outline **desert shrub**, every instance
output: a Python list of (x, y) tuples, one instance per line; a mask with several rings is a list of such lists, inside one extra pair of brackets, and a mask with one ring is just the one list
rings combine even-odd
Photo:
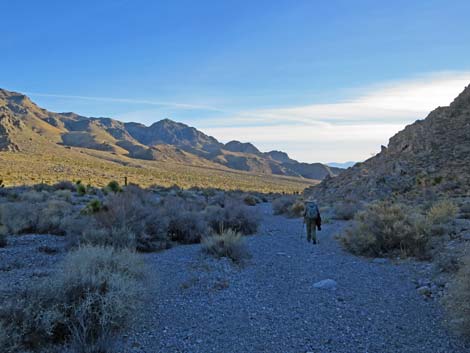
[(237, 264), (250, 257), (248, 249), (241, 234), (229, 229), (219, 234), (215, 234), (202, 238), (202, 251), (217, 258), (224, 257), (229, 258)]
[(97, 199), (91, 199), (85, 207), (81, 212), (85, 214), (93, 214), (97, 213), (103, 209), (103, 206), (101, 201)]
[(28, 289), (12, 300), (3, 302), (0, 307), (0, 324), (7, 339), (3, 342), (3, 351), (10, 353), (25, 349), (34, 349), (49, 346), (54, 343), (68, 343), (78, 352), (112, 352), (112, 336), (127, 327), (130, 323), (138, 302), (138, 293), (139, 279), (142, 275), (142, 265), (136, 254), (128, 250), (118, 250), (102, 247), (83, 247), (67, 255), (64, 261), (63, 271), (59, 271), (51, 278), (33, 283)]
[(24, 201), (32, 203), (36, 203), (43, 202), (49, 197), (48, 193), (41, 191), (29, 190), (31, 191), (26, 191), (20, 194), (19, 200)]
[(464, 258), (463, 263), (451, 284), (449, 290), (444, 298), (444, 303), (450, 318), (451, 323), (457, 331), (470, 338), (470, 255), (468, 255)]
[(122, 191), (122, 190), (118, 182), (116, 181), (112, 181), (108, 183), (107, 188), (110, 191), (114, 193), (118, 193), (118, 192)]
[(169, 222), (168, 233), (171, 239), (178, 242), (186, 244), (193, 243), (198, 243), (201, 239), (208, 231), (207, 223), (204, 217), (203, 213), (199, 212), (191, 211), (183, 211), (174, 217), (170, 217)]
[(249, 194), (248, 194), (243, 197), (243, 201), (246, 205), (251, 206), (256, 206), (259, 202), (260, 204), (261, 200), (253, 195)]
[(58, 198), (68, 202), (71, 202), (72, 198), (72, 194), (71, 191), (67, 190), (58, 190), (54, 192), (54, 196), (55, 196)]
[(61, 181), (53, 185), (53, 188), (56, 190), (68, 190), (72, 192), (75, 192), (76, 190), (76, 184), (70, 181)]
[(110, 229), (88, 227), (83, 230), (79, 239), (79, 245), (105, 246), (109, 246), (118, 249), (128, 248), (131, 249), (136, 249), (136, 237), (132, 230), (126, 227), (118, 228), (115, 227)]
[(275, 215), (279, 215), (283, 214), (288, 215), (292, 206), (295, 202), (296, 201), (296, 197), (292, 195), (285, 195), (275, 199), (272, 203), (273, 211)]
[(169, 221), (164, 211), (152, 196), (151, 194), (137, 187), (128, 187), (122, 192), (108, 195), (104, 203), (104, 207), (101, 211), (94, 214), (98, 227), (107, 229), (109, 232), (113, 229), (126, 229), (135, 235), (137, 247), (143, 251), (150, 251), (162, 248), (168, 241)]
[(355, 215), (361, 207), (358, 203), (350, 202), (342, 202), (337, 204), (336, 204), (334, 208), (334, 214), (333, 218), (335, 219), (342, 220), (351, 220), (353, 219)]
[(87, 193), (87, 189), (86, 186), (80, 183), (77, 183), (77, 192), (79, 196), (82, 196), (86, 194)]
[(302, 217), (304, 213), (305, 209), (304, 201), (298, 200), (294, 202), (290, 208), (289, 212), (289, 216), (292, 217)]
[(245, 235), (256, 233), (260, 222), (260, 215), (257, 211), (235, 199), (226, 199), (224, 207), (216, 206), (209, 206), (206, 210), (206, 219), (209, 225), (212, 230), (219, 233), (225, 229), (231, 229)]
[(60, 235), (66, 234), (62, 222), (66, 217), (72, 213), (72, 206), (66, 202), (58, 200), (50, 200), (52, 201), (40, 203), (20, 202), (11, 202), (0, 204), (0, 223), (4, 225), (9, 233), (13, 234), (32, 233), (38, 233), (43, 234), (48, 233)]
[(427, 213), (427, 218), (430, 224), (436, 225), (441, 224), (445, 224), (449, 223), (457, 217), (458, 208), (452, 201), (448, 200), (441, 200), (436, 203), (431, 207)]
[(370, 205), (363, 211), (358, 212), (354, 219), (354, 225), (348, 229), (340, 238), (341, 243), (346, 249), (355, 254), (369, 256), (381, 256), (399, 252), (403, 256), (427, 257), (427, 245), (430, 237), (424, 217), (418, 214), (412, 209), (402, 204), (385, 202), (378, 202)]

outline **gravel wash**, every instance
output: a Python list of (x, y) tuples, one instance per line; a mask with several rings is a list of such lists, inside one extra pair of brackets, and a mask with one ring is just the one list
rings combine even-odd
[[(435, 353), (470, 352), (470, 345), (455, 337), (446, 328), (442, 310), (437, 300), (426, 299), (417, 292), (415, 284), (428, 264), (410, 261), (397, 262), (366, 259), (353, 256), (340, 249), (334, 237), (344, 226), (344, 222), (327, 223), (318, 234), (321, 244), (314, 246), (301, 237), (302, 223), (300, 219), (290, 219), (273, 215), (269, 203), (258, 206), (263, 215), (263, 222), (257, 235), (245, 238), (253, 258), (241, 266), (236, 266), (226, 259), (217, 260), (201, 254), (199, 245), (180, 246), (160, 253), (144, 255), (149, 273), (142, 294), (145, 300), (135, 318), (134, 328), (118, 341), (119, 352), (145, 353), (168, 352), (271, 352), (299, 353), (312, 352), (418, 352)], [(334, 287), (316, 288), (313, 284), (329, 278), (337, 283)]]

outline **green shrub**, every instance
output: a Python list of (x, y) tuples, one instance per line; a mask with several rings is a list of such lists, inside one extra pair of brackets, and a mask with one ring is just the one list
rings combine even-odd
[(451, 284), (447, 293), (444, 298), (444, 303), (450, 318), (451, 325), (459, 332), (465, 336), (470, 338), (470, 255), (468, 255), (464, 258), (463, 263)]
[(77, 185), (77, 192), (79, 196), (82, 196), (86, 194), (87, 193), (87, 189), (86, 186), (80, 183), (78, 184)]
[(33, 283), (29, 288), (16, 298), (0, 303), (0, 325), (4, 333), (0, 337), (8, 337), (1, 342), (4, 352), (15, 352), (25, 349), (36, 349), (49, 346), (54, 343), (67, 343), (78, 352), (113, 352), (112, 337), (118, 332), (126, 328), (130, 323), (138, 302), (139, 279), (142, 275), (142, 265), (136, 254), (128, 250), (115, 250), (103, 247), (83, 247), (67, 255), (64, 262), (63, 270), (58, 272), (51, 278)]
[(250, 256), (249, 252), (244, 242), (242, 235), (230, 229), (227, 229), (220, 234), (216, 234), (202, 238), (202, 251), (217, 258), (224, 257), (230, 258), (234, 263), (241, 263), (245, 259), (249, 258)]
[(109, 190), (114, 193), (118, 193), (118, 192), (122, 191), (122, 190), (118, 182), (116, 181), (112, 181), (108, 183), (107, 188)]
[(81, 212), (85, 214), (94, 214), (100, 212), (103, 208), (102, 202), (101, 201), (97, 199), (92, 199), (94, 200), (89, 201), (87, 205)]
[(428, 227), (425, 221), (425, 218), (417, 213), (412, 209), (403, 204), (384, 202), (377, 202), (372, 204), (365, 210), (358, 213), (355, 217), (353, 226), (346, 230), (344, 234), (339, 237), (342, 244), (346, 249), (355, 254), (369, 256), (381, 256), (399, 253), (403, 256), (414, 256), (422, 258), (428, 256), (428, 250), (427, 246), (430, 237)]

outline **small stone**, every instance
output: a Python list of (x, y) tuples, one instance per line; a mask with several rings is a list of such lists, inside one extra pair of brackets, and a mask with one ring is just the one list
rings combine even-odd
[(313, 288), (332, 290), (336, 290), (337, 288), (337, 282), (332, 279), (327, 279), (317, 282), (313, 285), (315, 287)]
[(420, 295), (426, 296), (430, 296), (432, 293), (431, 287), (430, 289), (429, 286), (426, 285), (418, 288), (417, 291)]

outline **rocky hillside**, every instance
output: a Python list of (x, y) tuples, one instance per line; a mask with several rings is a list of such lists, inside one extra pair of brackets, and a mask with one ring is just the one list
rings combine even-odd
[(321, 200), (330, 201), (349, 199), (368, 199), (385, 198), (395, 193), (412, 197), (416, 197), (430, 191), (450, 195), (464, 195), (470, 193), (470, 85), (447, 107), (440, 107), (431, 112), (424, 120), (420, 120), (408, 126), (390, 139), (388, 147), (382, 146), (382, 151), (375, 156), (362, 163), (358, 163), (335, 178), (328, 178), (317, 186), (311, 188), (305, 192)]
[(90, 118), (71, 113), (53, 113), (39, 107), (24, 95), (0, 89), (0, 151), (19, 151), (38, 150), (49, 144), (61, 145), (70, 148), (83, 148), (142, 160), (157, 161), (163, 160), (196, 165), (217, 165), (232, 169), (264, 174), (284, 175), (319, 180), (327, 176), (336, 176), (342, 170), (317, 163), (312, 164), (300, 163), (291, 159), (283, 152), (275, 151), (264, 153), (251, 144), (234, 141), (224, 144), (194, 128), (168, 119), (161, 120), (149, 126), (137, 123), (125, 123), (109, 118)]

